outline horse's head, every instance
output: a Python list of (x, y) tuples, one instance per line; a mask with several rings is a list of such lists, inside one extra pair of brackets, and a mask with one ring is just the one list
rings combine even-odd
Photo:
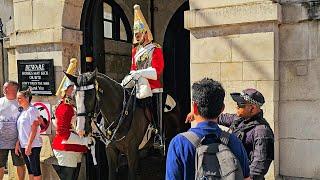
[(96, 76), (97, 72), (95, 71), (93, 72), (89, 72), (82, 74), (78, 76), (75, 76), (65, 73), (68, 78), (76, 85), (76, 92), (75, 97), (77, 112), (77, 125), (76, 129), (79, 134), (81, 136), (90, 132), (91, 132), (91, 121), (94, 116), (96, 112), (97, 103), (96, 96)]

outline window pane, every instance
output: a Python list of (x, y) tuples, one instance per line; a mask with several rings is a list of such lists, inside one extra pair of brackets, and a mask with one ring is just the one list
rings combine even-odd
[(125, 27), (122, 20), (120, 18), (120, 40), (123, 40), (127, 41), (127, 36), (126, 32)]
[(104, 19), (112, 20), (112, 7), (106, 3), (103, 3), (104, 15), (103, 13)]
[(104, 21), (104, 37), (107, 38), (112, 38), (112, 23), (107, 21)]

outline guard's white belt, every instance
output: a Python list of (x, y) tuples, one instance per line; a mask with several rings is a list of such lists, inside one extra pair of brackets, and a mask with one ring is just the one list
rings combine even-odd
[(95, 88), (93, 84), (90, 84), (92, 85), (78, 87), (77, 88), (78, 91), (84, 91), (88, 90), (93, 89)]

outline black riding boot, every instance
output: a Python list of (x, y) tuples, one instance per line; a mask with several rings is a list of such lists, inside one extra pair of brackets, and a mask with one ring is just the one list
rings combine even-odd
[(74, 180), (73, 177), (74, 172), (76, 169), (77, 168), (69, 167), (61, 166), (57, 165), (53, 165), (53, 167), (56, 171), (58, 175), (61, 180)]
[(164, 126), (162, 118), (162, 111), (163, 113), (162, 104), (162, 93), (154, 93), (152, 98), (153, 102), (153, 116), (154, 128), (157, 129), (157, 133), (155, 135), (154, 142), (154, 146), (155, 148), (160, 150), (162, 155), (164, 155), (165, 151), (165, 141)]
[(72, 179), (75, 180), (79, 179), (78, 178), (81, 166), (81, 161), (79, 164), (78, 162), (76, 169), (74, 170), (73, 177)]

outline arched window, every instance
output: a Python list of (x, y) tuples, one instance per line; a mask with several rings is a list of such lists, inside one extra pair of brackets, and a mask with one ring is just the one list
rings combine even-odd
[(123, 11), (120, 6), (113, 1), (112, 0), (108, 0), (108, 2), (104, 2), (103, 4), (103, 8), (104, 38), (111, 39), (118, 41), (132, 42), (132, 35), (130, 25)]

